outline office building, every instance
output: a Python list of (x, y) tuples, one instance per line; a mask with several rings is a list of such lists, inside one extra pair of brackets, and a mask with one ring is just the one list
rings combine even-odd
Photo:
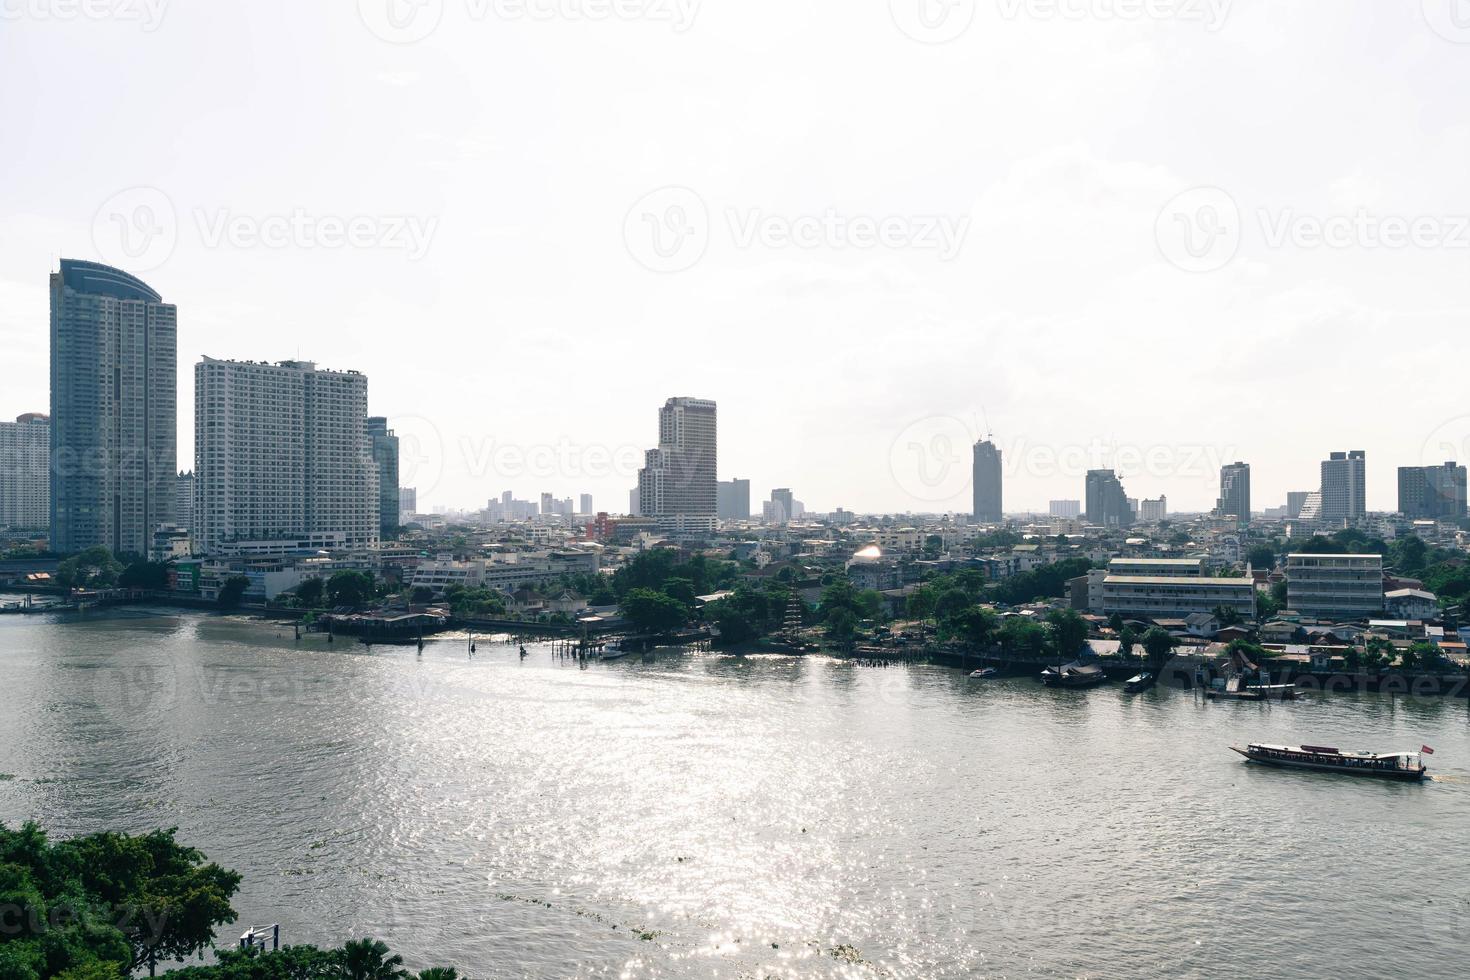
[(1144, 616), (1158, 618), (1179, 618), (1198, 613), (1211, 613), (1222, 607), (1235, 612), (1243, 619), (1253, 619), (1255, 615), (1255, 587), (1252, 579), (1174, 575), (1149, 576), (1112, 574), (1111, 568), (1103, 580), (1101, 613), (1107, 615)]
[(1287, 493), (1286, 515), (1287, 519), (1296, 519), (1300, 517), (1303, 509), (1311, 495), (1318, 492), (1308, 491)]
[(772, 489), (769, 503), (763, 510), (763, 516), (768, 523), (785, 524), (798, 516), (794, 495), (789, 488)]
[(60, 270), (50, 276), (51, 419), (50, 430), (50, 529), (52, 550), (65, 553), (103, 545), (116, 554), (146, 555), (154, 528), (171, 521), (176, 473), (176, 309), (145, 283), (123, 271), (92, 262), (61, 260)]
[(389, 429), (386, 417), (368, 417), (367, 430), (371, 454), (376, 468), (379, 493), (379, 538), (386, 539), (396, 537), (399, 529), (398, 487), (399, 473), (399, 440), (393, 431)]
[(401, 523), (405, 515), (413, 515), (418, 513), (418, 508), (416, 488), (399, 488), (398, 499), (398, 509)]
[(1251, 514), (1250, 465), (1244, 462), (1236, 462), (1222, 467), (1220, 473), (1220, 494), (1215, 507), (1215, 513), (1217, 517), (1234, 518), (1243, 523), (1248, 522)]
[(659, 447), (646, 451), (644, 468), (640, 469), (637, 495), (639, 515), (656, 519), (661, 527), (687, 534), (712, 531), (718, 514), (717, 463), (717, 407), (714, 401), (685, 397), (675, 397), (668, 400), (659, 413)]
[(15, 422), (0, 422), (0, 529), (40, 531), (48, 528), (50, 513), (50, 428), (48, 416), (40, 413), (28, 413), (18, 417)]
[(216, 554), (227, 544), (302, 538), (336, 532), (347, 549), (375, 548), (380, 539), (378, 468), (372, 455), (367, 422), (367, 379), (361, 373), (320, 370), (310, 361), (284, 361), (277, 363), (224, 361), (206, 357), (195, 368), (195, 525), (192, 531), (194, 554)]
[(1292, 554), (1287, 556), (1286, 571), (1289, 608), (1305, 617), (1324, 619), (1361, 619), (1381, 615), (1384, 601), (1382, 557), (1376, 554), (1343, 555), (1329, 554)]
[(718, 484), (717, 497), (717, 516), (723, 520), (748, 520), (751, 516), (750, 493), (750, 480), (737, 478), (729, 481), (722, 481)]
[(1167, 518), (1167, 497), (1162, 495), (1157, 500), (1147, 499), (1140, 501), (1137, 513), (1140, 520), (1146, 523), (1156, 523)]
[(973, 516), (976, 523), (999, 523), (1003, 520), (1002, 471), (1002, 453), (990, 440), (976, 442), (973, 448), (972, 476), (973, 482)]
[(1410, 519), (1455, 521), (1466, 517), (1466, 468), (1448, 460), (1443, 465), (1424, 467), (1399, 467), (1398, 472), (1398, 509), (1403, 516)]
[(193, 527), (194, 513), (194, 474), (190, 471), (178, 473), (175, 478), (174, 526), (189, 531)]
[(1049, 504), (1049, 516), (1070, 519), (1078, 518), (1082, 512), (1082, 502), (1077, 500), (1052, 500)]
[(579, 499), (578, 513), (584, 515), (590, 516), (595, 513), (594, 508), (593, 498), (591, 494), (582, 493)]
[(1103, 527), (1123, 527), (1131, 525), (1133, 512), (1123, 487), (1113, 470), (1105, 469), (1088, 470), (1085, 484), (1086, 516), (1089, 523)]
[(1346, 452), (1332, 452), (1328, 459), (1321, 462), (1321, 520), (1333, 522), (1355, 522), (1365, 516), (1365, 453), (1361, 450)]

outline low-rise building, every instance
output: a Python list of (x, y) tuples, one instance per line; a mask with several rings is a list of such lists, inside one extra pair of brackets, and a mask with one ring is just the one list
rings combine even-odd
[(1364, 619), (1381, 615), (1384, 605), (1382, 557), (1377, 554), (1299, 554), (1288, 555), (1286, 566), (1288, 589), (1288, 606), (1303, 616), (1321, 619)]
[(1185, 618), (1194, 613), (1211, 613), (1218, 608), (1230, 609), (1244, 619), (1255, 618), (1255, 589), (1251, 579), (1169, 575), (1119, 575), (1109, 572), (1103, 580), (1102, 595), (1102, 612), (1106, 615), (1116, 614)]

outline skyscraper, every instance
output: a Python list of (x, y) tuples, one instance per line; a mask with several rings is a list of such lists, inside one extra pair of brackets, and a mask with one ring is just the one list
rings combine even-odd
[(769, 507), (765, 509), (765, 513), (771, 523), (782, 524), (788, 523), (797, 516), (794, 495), (789, 488), (772, 489)]
[(194, 477), (192, 471), (178, 473), (175, 478), (175, 492), (173, 522), (175, 526), (188, 530), (192, 530), (193, 524), (194, 500)]
[(1085, 485), (1086, 517), (1089, 523), (1104, 527), (1124, 527), (1132, 524), (1132, 510), (1123, 487), (1113, 470), (1107, 469), (1088, 470)]
[(1466, 468), (1449, 461), (1441, 465), (1425, 467), (1399, 467), (1398, 472), (1398, 511), (1406, 518), (1433, 520), (1457, 520), (1466, 516)]
[(998, 523), (1002, 521), (1002, 452), (989, 440), (976, 442), (973, 448), (973, 515), (976, 523)]
[(367, 434), (367, 378), (360, 373), (318, 370), (312, 362), (284, 361), (276, 364), (216, 360), (206, 356), (195, 368), (196, 427), (195, 446), (195, 523), (191, 530), (195, 554), (212, 554), (229, 542), (275, 540), (339, 532), (347, 547), (370, 548), (380, 541), (378, 477)]
[(379, 503), (378, 508), (380, 538), (397, 537), (399, 522), (399, 441), (393, 430), (388, 429), (386, 417), (369, 417), (367, 421), (367, 432), (370, 444), (370, 449), (377, 471)]
[(1250, 465), (1243, 462), (1236, 462), (1222, 467), (1220, 473), (1220, 493), (1215, 510), (1216, 515), (1222, 517), (1234, 517), (1243, 522), (1248, 522), (1251, 514), (1250, 477)]
[(718, 512), (717, 469), (717, 407), (714, 401), (676, 396), (668, 400), (659, 413), (659, 446), (645, 453), (645, 465), (639, 472), (638, 511), (642, 516), (655, 518), (662, 526), (674, 529), (712, 529)]
[(49, 487), (50, 429), (48, 416), (40, 413), (28, 413), (17, 418), (15, 422), (0, 423), (0, 528), (35, 530), (45, 529), (49, 522)]
[(747, 478), (719, 482), (717, 494), (717, 516), (723, 520), (747, 520), (751, 517), (750, 496), (750, 482)]
[(584, 493), (580, 495), (579, 502), (578, 513), (585, 515), (590, 515), (594, 514), (594, 507), (593, 498), (591, 494)]
[(59, 272), (50, 275), (51, 415), (50, 440), (50, 516), (52, 549), (65, 554), (101, 544), (117, 554), (146, 554), (154, 528), (171, 520), (176, 470), (176, 309), (144, 282), (120, 270), (90, 262), (62, 259)]
[(1346, 452), (1331, 452), (1329, 459), (1321, 462), (1321, 484), (1320, 488), (1322, 507), (1320, 518), (1326, 521), (1338, 522), (1343, 521), (1353, 522), (1366, 515), (1365, 496), (1365, 453), (1361, 451)]

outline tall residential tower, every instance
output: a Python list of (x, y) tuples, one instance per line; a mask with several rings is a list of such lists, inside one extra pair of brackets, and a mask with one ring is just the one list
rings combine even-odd
[(659, 413), (659, 446), (645, 453), (645, 465), (639, 472), (637, 497), (640, 515), (655, 518), (665, 529), (690, 531), (713, 530), (718, 511), (717, 448), (717, 407), (714, 401), (685, 397), (675, 397), (668, 400)]
[(973, 448), (973, 516), (976, 523), (999, 523), (1003, 520), (1002, 505), (1002, 452), (989, 439), (975, 444)]

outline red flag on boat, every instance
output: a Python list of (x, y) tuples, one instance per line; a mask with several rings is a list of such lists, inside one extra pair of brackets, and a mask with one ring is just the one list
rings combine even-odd
[(1421, 745), (1421, 752), (1424, 754), (1434, 754), (1434, 750), (1430, 747), (1426, 745)]

